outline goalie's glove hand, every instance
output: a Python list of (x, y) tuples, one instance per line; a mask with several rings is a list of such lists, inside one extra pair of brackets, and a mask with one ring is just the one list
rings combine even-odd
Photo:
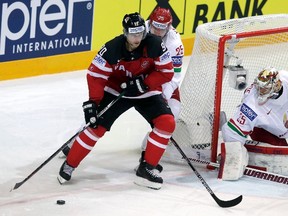
[(98, 113), (97, 108), (98, 108), (97, 104), (93, 101), (85, 101), (82, 106), (84, 113), (86, 124), (90, 122), (89, 128), (90, 127), (95, 128), (97, 127), (98, 119), (97, 115)]
[(128, 96), (133, 97), (138, 96), (146, 92), (147, 92), (148, 88), (149, 87), (145, 85), (142, 78), (140, 77), (136, 77), (129, 80), (128, 81), (121, 84), (121, 88), (124, 90), (125, 90), (124, 96)]

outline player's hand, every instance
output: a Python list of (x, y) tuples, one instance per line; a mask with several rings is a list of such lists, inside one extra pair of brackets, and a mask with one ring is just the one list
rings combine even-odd
[(90, 122), (90, 127), (95, 128), (97, 127), (97, 122), (98, 118), (97, 115), (98, 113), (97, 108), (98, 108), (97, 104), (93, 101), (85, 101), (82, 106), (83, 108), (86, 124)]
[(133, 78), (128, 81), (121, 84), (121, 88), (126, 91), (125, 92), (124, 96), (128, 96), (133, 97), (138, 96), (146, 92), (147, 92), (148, 88), (144, 83), (142, 78), (140, 77), (136, 77), (134, 78)]

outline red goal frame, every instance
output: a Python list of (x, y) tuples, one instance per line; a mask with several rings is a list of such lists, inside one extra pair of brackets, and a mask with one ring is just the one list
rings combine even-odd
[(220, 113), (222, 94), (223, 70), (224, 72), (224, 61), (225, 45), (227, 41), (233, 38), (233, 37), (237, 39), (244, 38), (259, 36), (268, 35), (272, 34), (288, 32), (288, 27), (282, 27), (284, 28), (279, 28), (263, 30), (248, 32), (234, 34), (224, 35), (220, 38), (218, 45), (218, 51), (217, 56), (218, 54), (217, 62), (216, 89), (215, 87), (214, 113), (213, 124), (211, 146), (211, 160), (212, 162), (216, 162), (217, 156), (217, 150), (219, 133)]

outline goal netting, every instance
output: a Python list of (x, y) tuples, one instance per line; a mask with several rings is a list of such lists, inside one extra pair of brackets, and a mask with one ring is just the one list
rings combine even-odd
[[(182, 148), (188, 157), (216, 162), (218, 142), (221, 142), (221, 135), (220, 126), (225, 120), (225, 113), (228, 119), (234, 114), (236, 107), (240, 104), (244, 89), (238, 90), (232, 87), (231, 77), (233, 77), (233, 68), (243, 68), (240, 72), (247, 71), (247, 75), (243, 75), (246, 79), (249, 86), (263, 67), (272, 66), (279, 69), (288, 69), (288, 14), (279, 14), (275, 15), (267, 15), (220, 21), (200, 25), (196, 30), (195, 40), (192, 55), (184, 78), (180, 88), (182, 107), (181, 113), (173, 137)], [(169, 144), (163, 158), (173, 161), (181, 161), (181, 156), (177, 151), (173, 145)]]

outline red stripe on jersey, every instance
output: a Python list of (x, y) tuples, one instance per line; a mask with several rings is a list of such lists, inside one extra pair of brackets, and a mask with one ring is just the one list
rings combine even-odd
[(110, 65), (106, 63), (105, 67), (104, 68), (102, 67), (97, 67), (97, 65), (95, 65), (92, 63), (91, 63), (88, 69), (90, 72), (95, 73), (95, 77), (109, 77), (112, 71), (112, 69)]
[(235, 126), (238, 131), (246, 136), (250, 134), (252, 132), (250, 131), (244, 131), (237, 125), (233, 119), (230, 119), (229, 122)]

